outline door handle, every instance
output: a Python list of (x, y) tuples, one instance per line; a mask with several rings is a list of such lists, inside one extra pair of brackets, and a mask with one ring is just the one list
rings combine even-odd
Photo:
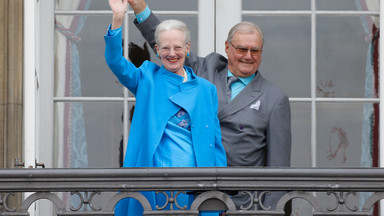
[(23, 162), (19, 162), (19, 159), (17, 158), (15, 158), (14, 166), (17, 167), (24, 167), (25, 165), (25, 163)]
[(45, 164), (43, 163), (38, 163), (36, 159), (35, 162), (35, 168), (39, 167), (44, 168), (45, 168)]
[[(20, 167), (24, 168), (25, 164), (24, 162), (19, 162), (19, 159), (17, 158), (15, 158), (15, 161), (14, 166), (16, 167)], [(35, 162), (35, 168), (42, 167), (40, 168), (45, 168), (45, 164), (43, 163), (38, 163), (36, 159)], [(33, 167), (28, 167), (31, 168)]]

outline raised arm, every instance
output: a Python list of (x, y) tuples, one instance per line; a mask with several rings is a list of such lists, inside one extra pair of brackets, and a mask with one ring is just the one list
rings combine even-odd
[(112, 24), (106, 35), (104, 37), (106, 43), (105, 52), (105, 56), (106, 62), (110, 68), (122, 84), (129, 89), (132, 93), (136, 94), (136, 89), (141, 76), (140, 69), (131, 62), (124, 58), (122, 54), (123, 53), (122, 46), (122, 26), (126, 12), (127, 12), (129, 2), (134, 0), (109, 0), (109, 4), (111, 9), (113, 13)]
[(123, 23), (125, 14), (127, 11), (128, 4), (128, 0), (109, 0), (109, 4), (111, 9), (113, 13), (112, 23), (111, 30), (116, 29), (121, 27)]

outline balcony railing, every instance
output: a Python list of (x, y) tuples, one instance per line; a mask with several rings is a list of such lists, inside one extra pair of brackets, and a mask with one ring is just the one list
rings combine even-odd
[[(292, 202), (294, 207), (303, 203), (311, 208), (309, 215), (328, 215), (340, 216), (347, 215), (362, 216), (372, 215), (372, 209), (374, 205), (384, 198), (384, 169), (376, 168), (311, 169), (299, 168), (255, 168), (232, 167), (228, 168), (147, 168), (92, 169), (0, 169), (0, 215), (27, 216), (29, 207), (42, 198), (50, 201), (55, 207), (55, 214), (59, 216), (113, 215), (114, 206), (119, 200), (129, 197), (138, 200), (144, 207), (144, 215), (182, 215), (197, 216), (200, 210), (226, 210), (227, 215), (285, 215), (286, 204)], [(193, 192), (197, 195), (189, 209), (173, 210), (166, 210), (161, 206), (154, 210), (150, 206), (148, 201), (139, 191), (156, 191), (160, 193), (167, 191), (184, 191)], [(285, 195), (279, 200), (276, 209), (261, 205), (260, 201), (272, 191), (286, 191)], [(251, 197), (252, 202), (249, 206), (243, 206), (241, 210), (237, 210), (230, 196), (239, 192)], [(23, 199), (20, 206), (8, 206), (8, 201), (18, 193), (28, 194)], [(171, 193), (166, 204), (172, 208), (177, 205), (177, 193)], [(64, 193), (70, 194), (79, 200), (75, 206), (66, 203)], [(112, 194), (108, 199), (96, 205), (94, 201), (105, 193)]]

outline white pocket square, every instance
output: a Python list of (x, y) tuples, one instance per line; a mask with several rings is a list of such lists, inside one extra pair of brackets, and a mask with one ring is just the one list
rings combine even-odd
[(260, 106), (260, 101), (258, 101), (256, 102), (249, 107), (252, 109), (259, 110)]

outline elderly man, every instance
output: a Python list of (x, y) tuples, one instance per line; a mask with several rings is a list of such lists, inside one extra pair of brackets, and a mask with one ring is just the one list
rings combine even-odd
[[(212, 53), (205, 57), (199, 57), (192, 53), (186, 60), (185, 65), (192, 67), (196, 74), (208, 80), (216, 86), (218, 95), (219, 106), (218, 113), (222, 134), (222, 140), (227, 156), (227, 166), (275, 167), (285, 167), (290, 166), (291, 142), (291, 118), (289, 98), (282, 90), (262, 77), (261, 73), (258, 69), (262, 59), (263, 42), (263, 35), (259, 27), (249, 22), (242, 22), (232, 27), (225, 43), (225, 49), (228, 59), (217, 53)], [(153, 49), (155, 42), (154, 32), (156, 27), (160, 22), (150, 10), (144, 0), (128, 0), (136, 16), (135, 24)], [(264, 196), (262, 205), (267, 208), (275, 209), (277, 203), (283, 192), (273, 192)], [(232, 198), (238, 208), (250, 206), (253, 199), (249, 195), (239, 194)]]

